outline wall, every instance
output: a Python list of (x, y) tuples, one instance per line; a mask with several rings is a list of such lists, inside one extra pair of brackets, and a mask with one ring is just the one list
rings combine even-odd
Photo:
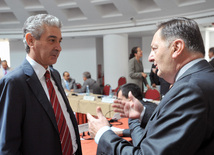
[[(55, 68), (60, 72), (61, 76), (64, 71), (68, 71), (72, 78), (76, 79), (76, 82), (83, 83), (82, 74), (85, 70), (91, 72), (93, 79), (97, 80), (97, 65), (100, 64), (102, 65), (102, 72), (104, 67), (103, 58), (103, 37), (94, 38), (96, 37), (82, 37), (80, 38), (63, 38), (62, 45), (62, 51), (60, 55), (56, 64), (54, 64), (54, 68)], [(148, 73), (150, 72), (151, 66), (152, 63), (148, 62), (148, 56), (150, 52), (150, 47), (152, 36), (147, 36), (143, 37), (129, 38), (128, 43), (128, 52), (126, 52), (127, 56), (128, 57), (133, 46), (140, 46), (143, 51), (143, 63), (145, 72)], [(23, 43), (21, 39), (17, 40), (10, 40), (11, 60), (11, 67), (14, 68), (18, 66), (22, 63), (26, 56), (26, 52), (25, 52)], [(127, 57), (127, 62), (129, 61)], [(128, 73), (128, 66), (127, 71)]]
[[(62, 49), (60, 55), (56, 64), (54, 64), (54, 68), (55, 68), (60, 72), (61, 76), (64, 71), (66, 71), (70, 72), (71, 77), (75, 78), (76, 82), (83, 83), (82, 74), (85, 71), (89, 71), (94, 79), (96, 80), (97, 78), (97, 67), (95, 39), (96, 38), (93, 37), (89, 38), (83, 38), (79, 39), (63, 38), (62, 45), (61, 43)], [(22, 40), (12, 40), (10, 41), (11, 61), (11, 66), (12, 68), (16, 68), (18, 66), (22, 63), (26, 56), (26, 54)]]

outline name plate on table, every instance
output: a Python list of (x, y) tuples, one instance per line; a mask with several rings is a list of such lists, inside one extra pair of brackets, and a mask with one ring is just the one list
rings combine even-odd
[(95, 97), (93, 96), (84, 96), (83, 99), (85, 100), (94, 101), (95, 99)]
[(102, 102), (109, 103), (113, 103), (115, 99), (113, 98), (107, 97), (103, 97), (102, 100)]

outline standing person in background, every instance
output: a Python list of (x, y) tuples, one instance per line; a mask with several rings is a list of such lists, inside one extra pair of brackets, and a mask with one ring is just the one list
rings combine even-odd
[(65, 91), (71, 91), (73, 89), (77, 89), (76, 82), (75, 84), (75, 79), (72, 79), (70, 76), (69, 72), (66, 71), (64, 72), (63, 73), (62, 85)]
[[(141, 137), (142, 137), (136, 146), (119, 137), (110, 129), (109, 124), (102, 112), (100, 107), (97, 108), (97, 119), (89, 114), (87, 114), (90, 136), (95, 137), (95, 140), (98, 145), (97, 154), (102, 154), (121, 155), (125, 154), (134, 155), (214, 155), (214, 96), (212, 95), (214, 91), (214, 68), (204, 59), (205, 51), (202, 37), (198, 25), (194, 20), (182, 17), (179, 17), (159, 24), (157, 30), (154, 35), (151, 45), (151, 52), (148, 60), (154, 62), (158, 69), (158, 76), (162, 77), (168, 82), (173, 85), (159, 104), (151, 116)], [(146, 110), (147, 110), (130, 92), (129, 94), (130, 102), (123, 102), (116, 100), (114, 106), (115, 108), (115, 112), (120, 112), (122, 117), (127, 117), (141, 121)], [(136, 128), (132, 126), (131, 130), (136, 130)], [(134, 142), (136, 139), (132, 139)]]
[(53, 155), (82, 154), (79, 134), (77, 122), (61, 84), (61, 77), (58, 71), (50, 65), (55, 64), (61, 51), (61, 43), (62, 39), (61, 32), (61, 22), (57, 17), (46, 14), (39, 14), (34, 16), (29, 17), (24, 24), (23, 29), (23, 42), (24, 42), (27, 54), (26, 58), (20, 67), (10, 73), (10, 76), (5, 76), (0, 82), (0, 154), (3, 155)]
[(0, 79), (4, 76), (8, 74), (8, 73), (12, 71), (13, 70), (9, 67), (8, 66), (8, 65), (6, 60), (2, 60), (1, 62), (0, 75)]
[(82, 87), (79, 89), (77, 89), (71, 90), (78, 93), (84, 93), (86, 92), (86, 88), (88, 84), (91, 93), (96, 94), (101, 94), (101, 90), (99, 85), (98, 84), (95, 80), (91, 78), (91, 76), (90, 72), (84, 72), (83, 74), (83, 78), (84, 82)]
[(209, 50), (209, 55), (210, 61), (209, 62), (214, 68), (214, 47), (211, 47)]
[(150, 89), (150, 86), (148, 85), (147, 78), (146, 80), (147, 75), (148, 74), (144, 73), (144, 70), (143, 65), (141, 60), (143, 53), (140, 47), (133, 47), (131, 51), (129, 59), (128, 72), (129, 72), (128, 79), (128, 83), (133, 83), (137, 84), (141, 89), (143, 94), (144, 92), (144, 85), (148, 88), (146, 89)]
[(152, 87), (156, 88), (157, 84), (158, 85), (160, 86), (160, 90), (161, 98), (163, 98), (168, 91), (170, 87), (170, 83), (169, 83), (162, 78), (157, 75), (158, 69), (156, 69), (156, 67), (153, 63), (152, 66), (151, 71), (149, 77), (150, 75), (150, 79)]

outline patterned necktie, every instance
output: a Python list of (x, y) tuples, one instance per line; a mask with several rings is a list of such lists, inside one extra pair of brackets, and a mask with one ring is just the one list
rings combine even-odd
[(55, 91), (52, 83), (50, 79), (50, 75), (49, 71), (46, 71), (45, 76), (45, 78), (49, 94), (50, 98), (50, 101), (52, 105), (55, 114), (57, 125), (58, 125), (58, 129), (60, 136), (62, 151), (63, 155), (71, 155), (73, 152), (72, 142), (70, 132), (65, 119), (64, 116), (64, 115), (59, 102)]
[(6, 69), (4, 75), (8, 74), (7, 73), (7, 70)]

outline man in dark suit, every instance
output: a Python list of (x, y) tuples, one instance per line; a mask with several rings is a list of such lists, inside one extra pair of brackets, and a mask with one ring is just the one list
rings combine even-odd
[[(61, 23), (58, 18), (51, 15), (43, 14), (29, 17), (26, 21), (23, 28), (24, 36), (23, 41), (26, 48), (27, 55), (22, 65), (12, 72), (11, 71), (10, 76), (5, 76), (0, 82), (0, 154), (3, 155), (13, 154), (32, 155), (41, 155), (82, 154), (81, 150), (80, 139), (76, 120), (67, 98), (61, 84), (61, 79), (58, 71), (51, 67), (56, 62), (61, 50), (61, 46), (60, 44), (62, 39), (61, 32)], [(55, 111), (55, 105), (61, 110), (57, 113)], [(62, 138), (62, 133), (64, 133), (66, 140)], [(50, 79), (48, 79), (48, 75), (52, 75)], [(60, 113), (60, 119), (58, 116)]]
[(209, 55), (210, 61), (209, 62), (214, 68), (214, 47), (211, 47), (209, 50)]
[[(150, 118), (142, 135), (141, 141), (137, 142), (137, 146), (134, 146), (128, 142), (114, 134), (114, 132), (109, 129), (109, 125), (102, 113), (100, 107), (97, 108), (98, 119), (93, 118), (90, 114), (87, 114), (89, 125), (89, 130), (92, 137), (95, 137), (95, 140), (98, 144), (97, 154), (134, 154), (155, 155), (159, 154), (164, 155), (171, 155), (175, 154), (188, 155), (198, 154), (214, 155), (214, 148), (214, 96), (212, 95), (214, 91), (214, 70), (204, 58), (205, 52), (203, 41), (199, 28), (196, 22), (190, 19), (184, 18), (176, 18), (160, 24), (153, 38), (151, 45), (151, 52), (149, 58), (149, 60), (154, 62), (158, 69), (158, 75), (173, 85), (166, 95), (161, 101)], [(115, 111), (121, 112), (121, 116), (127, 117), (141, 121), (146, 110), (144, 106), (135, 98), (129, 92), (130, 102), (125, 102), (115, 101)], [(130, 126), (131, 130), (135, 131), (135, 126)]]
[[(147, 123), (153, 112), (157, 106), (157, 104), (150, 102), (143, 102), (143, 95), (140, 87), (137, 85), (133, 83), (128, 83), (123, 85), (118, 89), (117, 94), (117, 96), (118, 100), (127, 101), (129, 101), (128, 93), (131, 92), (132, 92), (133, 96), (139, 100), (146, 108), (147, 109), (144, 115), (145, 116), (141, 124), (142, 124), (142, 127), (140, 127), (140, 124), (138, 120), (134, 119), (129, 119), (129, 125), (132, 125), (139, 126), (139, 132), (143, 132), (143, 130), (145, 127)], [(126, 129), (122, 131), (121, 130), (117, 131), (114, 131), (117, 135), (126, 137), (130, 137), (131, 136), (130, 131), (130, 129)], [(134, 139), (139, 137), (141, 135), (137, 134), (137, 137), (131, 137), (134, 138)]]

